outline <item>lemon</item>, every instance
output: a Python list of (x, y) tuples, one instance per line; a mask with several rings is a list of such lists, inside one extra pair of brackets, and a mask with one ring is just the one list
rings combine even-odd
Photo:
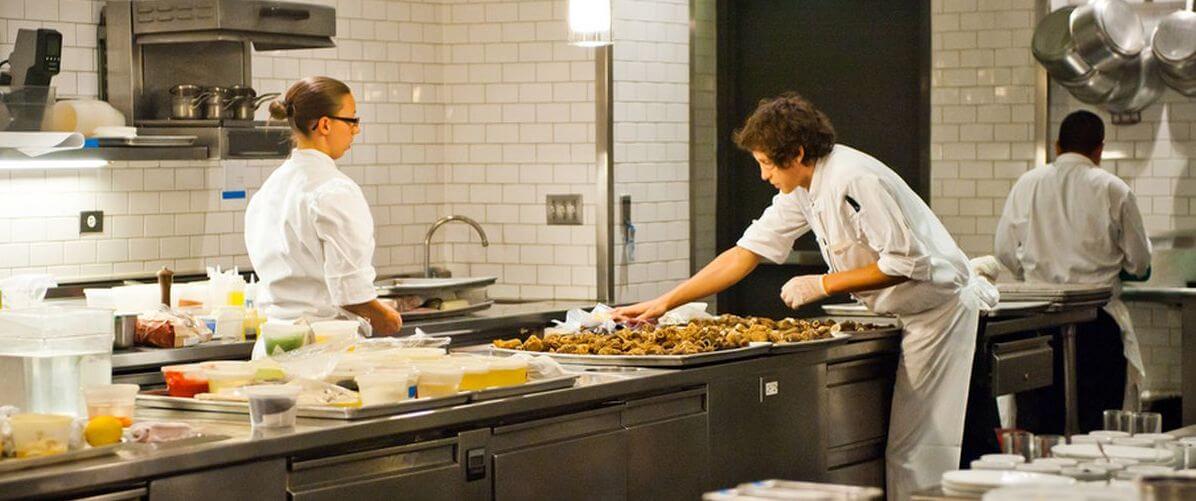
[(84, 436), (87, 443), (93, 447), (97, 447), (115, 444), (120, 442), (122, 437), (122, 423), (120, 419), (112, 416), (99, 416), (89, 420), (84, 430)]

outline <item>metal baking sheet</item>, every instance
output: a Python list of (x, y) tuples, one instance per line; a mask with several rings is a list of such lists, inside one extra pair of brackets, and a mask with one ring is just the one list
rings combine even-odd
[(772, 343), (759, 343), (748, 347), (702, 353), (690, 355), (584, 355), (537, 352), (492, 347), (492, 352), (508, 354), (526, 353), (548, 356), (562, 363), (587, 365), (654, 367), (687, 367), (756, 356), (767, 353)]
[(404, 321), (415, 321), (430, 320), (451, 317), (483, 310), (490, 308), (494, 304), (494, 300), (488, 300), (465, 307), (447, 310), (439, 310), (425, 313), (410, 311), (400, 313)]
[(497, 281), (497, 277), (464, 277), (460, 278), (397, 278), (379, 281), (374, 284), (379, 295), (384, 296), (423, 295), (433, 295), (460, 290), (485, 287), (493, 284)]
[(121, 137), (96, 137), (99, 146), (150, 147), (181, 146), (191, 146), (196, 140), (197, 136), (161, 136), (149, 135), (147, 136)]
[(52, 455), (21, 459), (12, 458), (0, 460), (0, 473), (12, 472), (30, 468), (59, 464), (116, 454), (125, 444), (115, 444), (110, 446), (94, 447)]
[(471, 401), (486, 401), (541, 392), (573, 387), (579, 375), (573, 374), (534, 380), (518, 385), (486, 389), (470, 392)]
[[(470, 397), (470, 393), (460, 393), (455, 395), (442, 397), (410, 400), (386, 405), (358, 407), (354, 408), (327, 406), (300, 406), (297, 411), (298, 417), (311, 418), (350, 420), (362, 419), (408, 413), (453, 406), (467, 403)], [(144, 407), (182, 410), (249, 414), (248, 402), (199, 400), (183, 397), (172, 397), (165, 394), (165, 390), (156, 390), (137, 394), (137, 404)]]
[(809, 341), (773, 343), (770, 351), (773, 353), (790, 353), (808, 351), (825, 348), (836, 345), (846, 343), (853, 336), (854, 331), (850, 332), (840, 332), (832, 334), (833, 337)]

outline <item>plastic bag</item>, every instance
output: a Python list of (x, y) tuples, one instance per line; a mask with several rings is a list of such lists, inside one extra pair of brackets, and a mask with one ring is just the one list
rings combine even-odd
[(142, 314), (138, 317), (135, 335), (135, 344), (163, 348), (172, 348), (190, 346), (208, 341), (212, 338), (212, 332), (206, 324), (181, 311), (168, 308), (164, 305), (159, 305), (154, 309)]
[(322, 343), (310, 344), (294, 350), (276, 354), (268, 357), (280, 366), (290, 379), (304, 378), (316, 380), (323, 380), (331, 373), (349, 348), (355, 344), (355, 340), (348, 338), (334, 338)]
[(299, 387), (301, 391), (298, 400), (298, 406), (321, 406), (336, 405), (343, 406), (352, 405), (359, 402), (359, 397), (357, 392), (327, 382), (304, 378), (299, 378), (291, 381), (286, 385)]
[(445, 348), (451, 343), (451, 337), (445, 336), (433, 336), (426, 333), (417, 327), (413, 335), (402, 337), (371, 338), (358, 341), (356, 350), (368, 352), (400, 348)]
[(584, 329), (594, 331), (614, 332), (619, 325), (612, 319), (613, 308), (603, 304), (598, 304), (589, 312), (582, 309), (573, 309), (568, 311), (564, 322), (553, 320), (556, 326), (546, 329), (545, 334), (570, 334), (579, 332)]
[(678, 325), (687, 324), (695, 320), (706, 320), (716, 318), (706, 311), (708, 304), (703, 302), (691, 302), (670, 310), (660, 317), (657, 322), (660, 325)]
[(510, 356), (513, 358), (527, 361), (528, 365), (528, 375), (529, 379), (542, 379), (566, 375), (566, 372), (561, 364), (557, 360), (545, 355), (533, 355), (529, 353), (519, 353)]
[(4, 308), (25, 308), (41, 305), (49, 288), (56, 287), (57, 283), (51, 275), (45, 274), (21, 274), (0, 280), (0, 305)]

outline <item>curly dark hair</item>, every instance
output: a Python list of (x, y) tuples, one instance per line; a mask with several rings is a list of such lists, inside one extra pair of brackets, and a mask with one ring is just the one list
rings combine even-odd
[(827, 116), (806, 99), (794, 92), (788, 92), (774, 98), (761, 99), (755, 110), (742, 127), (734, 132), (733, 140), (741, 150), (762, 152), (779, 168), (783, 168), (804, 149), (803, 164), (815, 162), (831, 152), (835, 143), (835, 131)]

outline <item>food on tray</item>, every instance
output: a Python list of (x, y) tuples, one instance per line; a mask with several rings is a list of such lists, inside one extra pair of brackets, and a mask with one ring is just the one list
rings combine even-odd
[(161, 306), (156, 310), (145, 313), (138, 316), (135, 333), (135, 344), (145, 346), (164, 348), (173, 348), (193, 345), (210, 340), (212, 336), (212, 332), (205, 324), (186, 313)]
[(196, 364), (165, 366), (161, 369), (167, 386), (168, 394), (175, 397), (192, 397), (200, 393), (207, 393), (209, 389), (209, 383), (207, 375), (203, 368)]
[(121, 441), (123, 430), (123, 422), (118, 418), (111, 416), (99, 416), (93, 418), (88, 421), (84, 429), (84, 437), (87, 443), (93, 447), (97, 447), (115, 444)]
[(808, 320), (787, 318), (780, 320), (757, 317), (742, 317), (726, 314), (711, 319), (697, 320), (677, 325), (641, 325), (634, 328), (620, 328), (611, 333), (583, 329), (575, 334), (564, 334), (523, 331), (530, 335), (524, 340), (517, 339), (495, 340), (493, 345), (499, 348), (538, 352), (586, 355), (687, 355), (746, 347), (752, 342), (800, 342), (831, 338), (836, 329), (851, 331), (877, 327), (849, 320), (838, 324), (832, 320)]
[(12, 434), (14, 455), (18, 458), (25, 458), (59, 454), (67, 452), (70, 442), (73, 417), (69, 416), (53, 414), (16, 414), (9, 418)]
[(83, 391), (87, 410), (87, 416), (92, 419), (102, 416), (119, 419), (124, 427), (131, 425), (135, 407), (135, 397), (139, 390), (139, 386), (135, 384), (109, 384), (107, 385), (95, 385), (84, 387)]

